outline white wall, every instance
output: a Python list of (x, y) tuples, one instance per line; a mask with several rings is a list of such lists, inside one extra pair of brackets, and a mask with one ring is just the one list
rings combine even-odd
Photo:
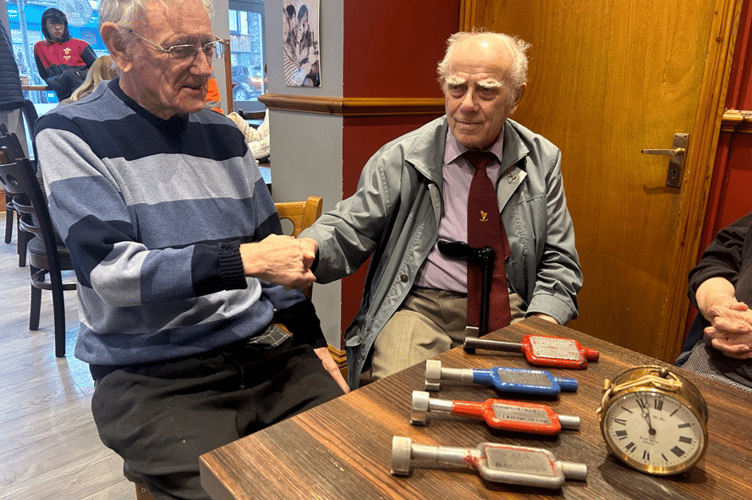
[[(275, 201), (291, 201), (302, 200), (312, 195), (324, 197), (324, 211), (331, 209), (342, 197), (342, 135), (343, 121), (341, 116), (270, 110), (270, 152), (272, 175), (272, 193)], [(285, 86), (283, 72), (282, 37), (282, 2), (266, 0), (265, 12), (268, 79), (269, 93), (337, 97), (343, 96), (343, 0), (320, 0), (320, 56), (321, 88), (298, 88)], [(313, 301), (322, 323), (322, 327), (329, 344), (340, 348), (341, 287), (339, 282), (326, 285), (316, 284), (313, 289)]]
[[(230, 35), (228, 13), (228, 0), (214, 0), (215, 10), (212, 20), (212, 25), (213, 33), (220, 38), (225, 39), (229, 39)], [(214, 73), (222, 100), (222, 108), (227, 114), (227, 107), (226, 78), (223, 59), (213, 63), (213, 69)]]

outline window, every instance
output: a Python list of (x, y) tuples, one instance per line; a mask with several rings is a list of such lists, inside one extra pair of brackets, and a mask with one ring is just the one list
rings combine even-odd
[[(7, 7), (12, 47), (18, 66), (20, 74), (29, 76), (29, 85), (44, 85), (44, 82), (39, 75), (34, 57), (33, 47), (36, 42), (44, 39), (41, 28), (41, 18), (45, 10), (51, 7), (59, 8), (60, 1), (56, 0), (8, 0)], [(78, 22), (69, 22), (69, 30), (71, 37), (81, 39), (87, 42), (98, 56), (108, 53), (98, 31), (98, 0), (92, 0), (87, 3), (92, 7), (90, 17), (88, 9), (86, 19), (77, 18)], [(53, 91), (37, 91), (33, 92), (25, 91), (26, 96), (36, 104), (42, 104), (37, 111), (41, 114), (46, 110), (44, 104), (49, 103), (51, 108), (58, 101)]]
[(264, 40), (264, 0), (229, 0), (228, 10), (231, 48), (231, 69), (233, 86), (233, 100), (235, 108), (247, 111), (263, 110), (265, 106), (257, 101), (257, 97), (265, 92), (266, 88), (265, 71), (266, 58)]

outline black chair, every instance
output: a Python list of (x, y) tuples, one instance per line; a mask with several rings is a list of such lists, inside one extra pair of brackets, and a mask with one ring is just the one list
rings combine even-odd
[[(29, 329), (38, 330), (42, 289), (52, 291), (55, 340), (55, 356), (65, 357), (65, 327), (64, 290), (76, 290), (76, 282), (63, 282), (62, 271), (73, 269), (69, 254), (65, 246), (57, 242), (46, 201), (29, 160), (25, 157), (15, 158), (7, 146), (0, 146), (0, 180), (6, 192), (11, 194), (14, 198), (15, 209), (21, 214), (19, 228), (34, 235), (28, 243), (28, 249), (31, 284), (31, 297)], [(23, 199), (20, 195), (25, 195), (29, 203), (17, 203), (16, 200)]]
[[(0, 124), (0, 145), (6, 145), (16, 159), (26, 155), (18, 139), (15, 134), (7, 135), (7, 130), (4, 125)], [(23, 104), (21, 110), (26, 122), (27, 129), (33, 138), (35, 133), (35, 126), (38, 116), (36, 109), (32, 101), (25, 99)], [(10, 243), (12, 239), (12, 234), (15, 209), (12, 196), (6, 196), (6, 212), (5, 243)], [(19, 267), (24, 267), (26, 264), (27, 242), (32, 237), (22, 231), (19, 223), (18, 238), (17, 244), (19, 259)], [(32, 165), (36, 172), (36, 158)]]

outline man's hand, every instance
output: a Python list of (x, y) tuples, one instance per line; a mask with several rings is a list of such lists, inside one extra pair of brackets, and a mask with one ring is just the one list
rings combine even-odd
[(727, 356), (738, 359), (752, 359), (752, 313), (746, 304), (737, 300), (733, 284), (724, 278), (714, 277), (703, 282), (697, 289), (696, 296), (699, 311), (712, 324), (703, 331), (710, 338), (712, 346)]
[(309, 255), (314, 255), (314, 260), (318, 252), (318, 242), (312, 238), (305, 237), (303, 238), (299, 238), (298, 240), (304, 248)]
[(324, 367), (346, 394), (350, 391), (349, 387), (343, 377), (339, 368), (332, 357), (327, 347), (315, 348), (314, 351), (321, 360)]
[(745, 303), (739, 302), (735, 299), (730, 299), (711, 306), (707, 311), (706, 317), (711, 321), (711, 325), (704, 330), (705, 335), (711, 338), (711, 345), (727, 356), (738, 359), (752, 359), (752, 312)]
[(735, 333), (731, 333), (717, 329), (711, 326), (704, 330), (705, 335), (711, 338), (711, 343), (714, 348), (719, 350), (725, 355), (737, 359), (752, 359), (752, 333), (741, 334)]
[(315, 257), (315, 252), (312, 252), (310, 243), (304, 243), (290, 236), (270, 235), (260, 242), (240, 244), (240, 252), (245, 274), (254, 277), (289, 288), (304, 288), (317, 280), (310, 269)]
[(540, 318), (555, 324), (559, 324), (557, 320), (553, 318), (553, 317), (543, 313), (533, 313), (534, 316), (540, 317)]

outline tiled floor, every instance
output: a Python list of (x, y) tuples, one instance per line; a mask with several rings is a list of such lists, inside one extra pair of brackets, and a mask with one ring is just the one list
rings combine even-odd
[[(0, 437), (0, 497), (4, 500), (106, 500), (135, 498), (134, 486), (122, 476), (122, 460), (101, 444), (91, 416), (90, 403), (93, 385), (87, 366), (73, 357), (78, 322), (75, 292), (65, 292), (66, 314), (66, 358), (54, 357), (54, 338), (51, 297), (49, 292), (43, 292), (40, 326), (36, 332), (28, 329), (30, 291), (28, 267), (18, 268), (14, 229), (14, 239), (11, 244), (0, 243), (0, 346)], [(0, 213), (3, 222), (6, 214)]]

